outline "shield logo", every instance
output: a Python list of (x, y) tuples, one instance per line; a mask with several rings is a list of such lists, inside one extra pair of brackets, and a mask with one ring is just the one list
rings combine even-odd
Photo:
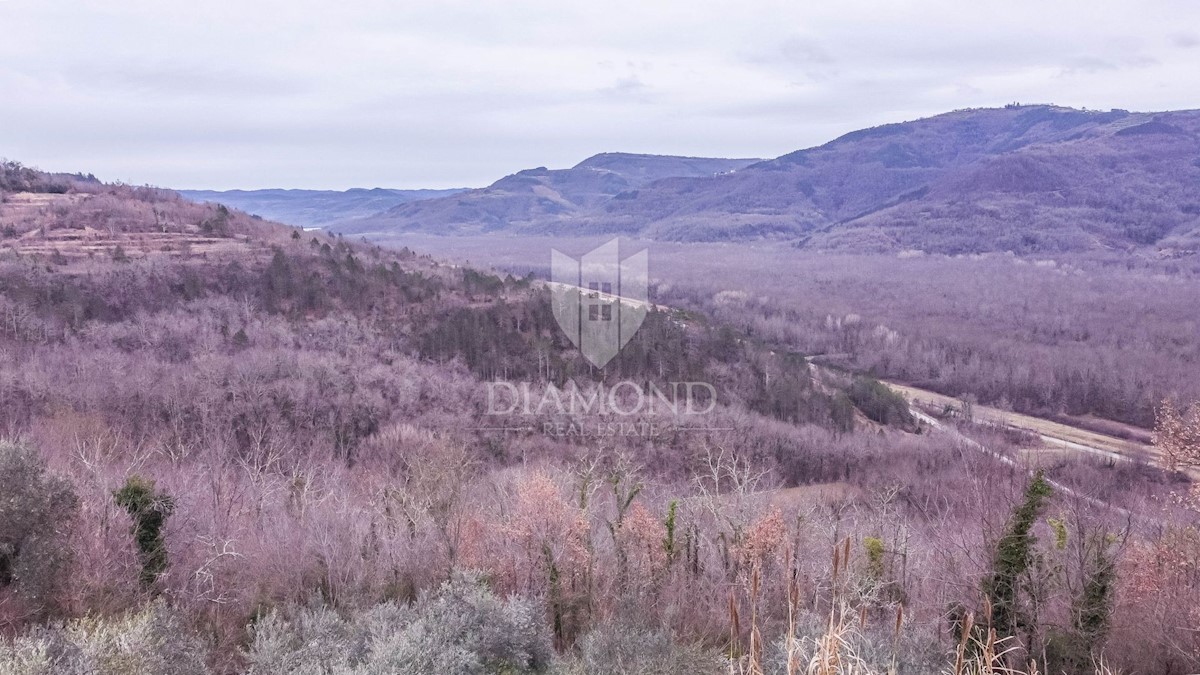
[(619, 257), (618, 239), (614, 238), (584, 255), (577, 260), (552, 248), (551, 275), (552, 309), (557, 322), (585, 358), (597, 367), (602, 368), (626, 345), (642, 324), (648, 312), (648, 253), (644, 249), (622, 261)]

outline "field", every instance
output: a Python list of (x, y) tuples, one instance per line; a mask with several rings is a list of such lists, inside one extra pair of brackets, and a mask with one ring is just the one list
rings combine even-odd
[(141, 222), (145, 214), (128, 212), (126, 204), (119, 204), (110, 197), (83, 193), (57, 194), (31, 193), (5, 194), (0, 205), (0, 220), (5, 229), (0, 241), (0, 253), (6, 252), (50, 258), (61, 265), (99, 257), (152, 258), (165, 256), (182, 258), (229, 255), (264, 249), (247, 237), (216, 236), (211, 226), (205, 230), (204, 222), (180, 222), (178, 214), (174, 220), (152, 207), (148, 208), (157, 225), (156, 229), (128, 228), (130, 222)]
[[(1143, 441), (1128, 440), (1053, 421), (982, 405), (966, 404), (961, 400), (921, 389), (897, 383), (884, 381), (888, 386), (902, 395), (915, 405), (932, 412), (952, 411), (954, 415), (962, 416), (969, 415), (970, 421), (1035, 433), (1043, 442), (1056, 446), (1115, 459), (1123, 458), (1144, 463), (1154, 463), (1160, 458), (1151, 444)], [(1125, 425), (1118, 425), (1121, 430), (1135, 437), (1147, 438), (1151, 435), (1147, 430)]]

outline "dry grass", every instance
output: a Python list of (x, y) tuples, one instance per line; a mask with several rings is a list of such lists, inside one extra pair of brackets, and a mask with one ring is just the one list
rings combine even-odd
[(212, 226), (218, 213), (216, 207), (187, 202), (167, 193), (138, 194), (136, 189), (116, 188), (112, 194), (69, 193), (65, 194), (18, 193), (0, 195), (0, 253), (7, 252), (51, 261), (68, 273), (74, 270), (73, 263), (94, 259), (126, 260), (163, 258), (228, 257), (266, 249), (270, 243), (285, 243), (293, 230), (252, 219), (240, 213), (227, 212), (219, 227)]
[(62, 256), (68, 259), (76, 259), (117, 255), (118, 249), (124, 256), (133, 259), (162, 256), (183, 257), (229, 254), (252, 251), (256, 247), (246, 238), (218, 238), (178, 232), (152, 233), (141, 232), (108, 234), (91, 228), (80, 230), (53, 230), (43, 235), (33, 231), (15, 240), (0, 242), (0, 250), (7, 249), (22, 255), (43, 256)]
[[(800, 635), (799, 618), (803, 611), (800, 588), (794, 577), (789, 576), (787, 595), (788, 615), (787, 632), (783, 637), (786, 675), (897, 675), (901, 640), (905, 627), (904, 605), (897, 605), (892, 632), (892, 654), (890, 664), (885, 668), (869, 663), (860, 655), (866, 621), (866, 607), (855, 608), (849, 598), (847, 569), (851, 553), (851, 540), (847, 538), (833, 548), (831, 605), (824, 631), (816, 635)], [(943, 675), (1043, 675), (1036, 660), (1021, 662), (1021, 646), (1012, 636), (999, 636), (992, 625), (990, 604), (985, 596), (981, 624), (972, 613), (967, 613), (960, 627), (961, 637), (949, 659)], [(730, 595), (730, 675), (760, 675), (764, 673), (763, 644), (758, 624), (757, 599), (762, 590), (760, 574), (756, 570), (751, 576), (747, 590), (750, 599), (749, 636), (748, 650), (740, 652), (741, 621), (734, 595)], [(1094, 662), (1094, 675), (1117, 675), (1101, 655)]]
[[(1062, 447), (1087, 448), (1109, 453), (1115, 453), (1137, 460), (1144, 461), (1157, 458), (1157, 454), (1153, 447), (1146, 444), (1115, 437), (1032, 416), (982, 405), (974, 404), (972, 408), (972, 419), (977, 422), (1010, 427), (1030, 432), (1043, 437), (1043, 441)], [(891, 388), (918, 405), (939, 410), (949, 407), (956, 409), (961, 408), (963, 402), (958, 399), (915, 387), (894, 382), (884, 382)]]

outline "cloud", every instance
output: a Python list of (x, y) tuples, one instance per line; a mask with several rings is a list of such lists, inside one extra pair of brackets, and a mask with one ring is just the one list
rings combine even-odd
[(121, 92), (128, 96), (229, 96), (254, 98), (293, 95), (305, 92), (306, 86), (302, 79), (282, 77), (248, 70), (223, 67), (214, 68), (199, 64), (152, 64), (132, 62), (120, 64), (87, 64), (62, 73), (74, 86), (108, 92)]
[(1118, 70), (1119, 66), (1109, 61), (1096, 57), (1085, 56), (1069, 59), (1064, 69), (1064, 73), (1070, 74), (1081, 73), (1086, 73), (1090, 74), (1095, 73)]
[(1180, 48), (1187, 49), (1192, 49), (1200, 46), (1200, 37), (1193, 33), (1176, 33), (1171, 39), (1173, 45)]
[(598, 151), (634, 151), (696, 155), (775, 156), (863, 127), (973, 106), (1040, 100), (1093, 108), (1163, 109), (1195, 107), (1200, 75), (1190, 51), (1200, 41), (1178, 27), (1200, 23), (1200, 5), (1184, 0), (1159, 0), (1154, 11), (1114, 1), (992, 2), (850, 0), (816, 5), (769, 0), (564, 3), (559, 0), (449, 0), (443, 3), (401, 3), (373, 0), (337, 5), (316, 0), (186, 3), (181, 0), (0, 0), (0, 152), (47, 169), (92, 171), (103, 177), (185, 187), (426, 187), (480, 185), (529, 165), (568, 166)]
[(634, 74), (619, 79), (609, 87), (605, 87), (599, 90), (602, 95), (607, 97), (630, 98), (636, 98), (647, 102), (649, 99), (646, 95), (648, 87), (641, 79), (638, 75)]
[(824, 80), (837, 75), (836, 60), (832, 55), (819, 41), (812, 38), (793, 35), (766, 49), (752, 51), (744, 57), (746, 62), (752, 66), (759, 66), (773, 69), (788, 76), (800, 75), (809, 80)]

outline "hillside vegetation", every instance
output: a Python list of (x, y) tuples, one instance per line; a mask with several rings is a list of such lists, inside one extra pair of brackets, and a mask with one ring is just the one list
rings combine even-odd
[[(945, 433), (918, 421), (899, 397), (865, 375), (820, 368), (768, 332), (698, 312), (656, 308), (623, 352), (603, 371), (590, 367), (555, 325), (548, 291), (535, 280), (448, 264), (409, 250), (389, 250), (263, 221), (220, 206), (194, 204), (166, 191), (50, 176), (6, 164), (0, 226), (12, 233), (0, 242), (0, 508), (0, 673), (88, 673), (795, 673), (800, 663), (837, 661), (860, 672), (987, 672), (961, 664), (1025, 667), (1035, 657), (1045, 672), (1090, 673), (1101, 656), (1132, 673), (1192, 673), (1200, 663), (1193, 608), (1200, 605), (1200, 548), (1188, 476), (1149, 466), (1045, 452), (1022, 435), (979, 426), (948, 410)], [(586, 392), (604, 384), (627, 399), (680, 380), (711, 383), (717, 404), (702, 417), (654, 407), (620, 419), (541, 408), (508, 418), (489, 415), (488, 384), (501, 379), (526, 386), (537, 401), (573, 383)], [(992, 656), (986, 625), (996, 626), (1009, 656)], [(646, 425), (644, 434), (613, 432), (616, 423)], [(576, 425), (593, 433), (556, 433)]]

